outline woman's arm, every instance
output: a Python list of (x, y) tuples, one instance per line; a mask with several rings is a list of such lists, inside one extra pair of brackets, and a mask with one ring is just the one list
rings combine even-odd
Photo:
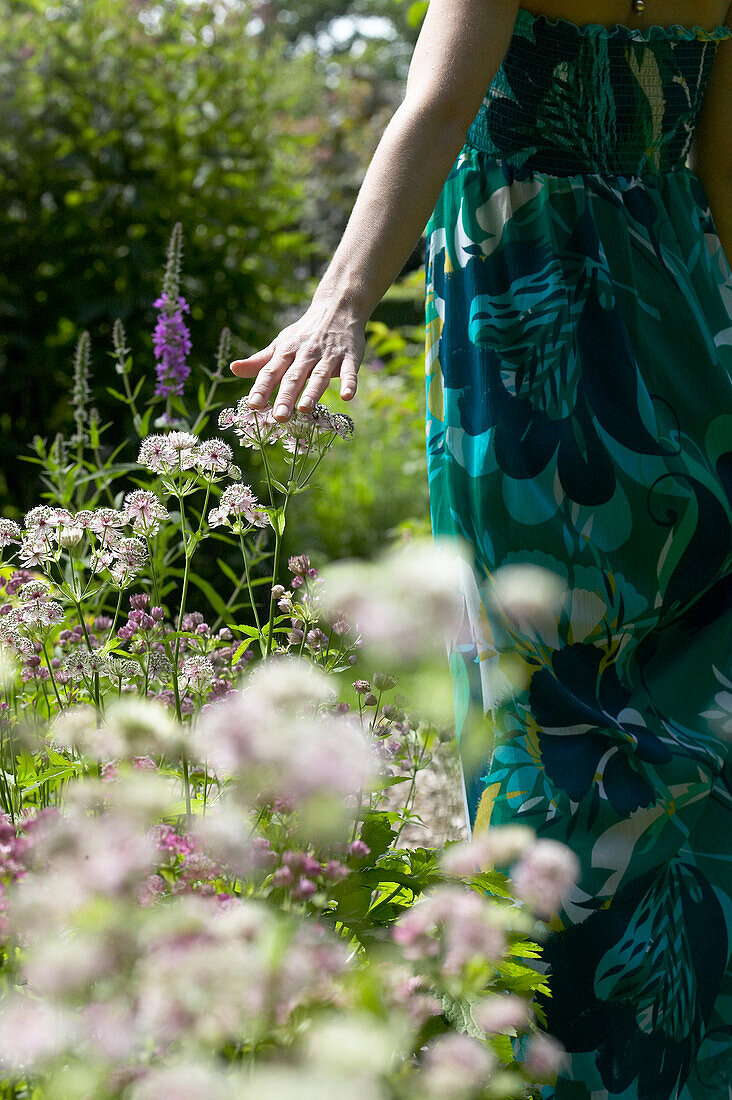
[(356, 377), (365, 349), (365, 323), (403, 267), (423, 231), (485, 93), (507, 50), (520, 0), (431, 0), (410, 66), (404, 98), (387, 127), (370, 164), (342, 238), (305, 314), (277, 336), (268, 347), (230, 366), (240, 377), (259, 376), (249, 395), (249, 404), (263, 406), (279, 383), (275, 414), (280, 421), (289, 418), (300, 391), (299, 408), (309, 408), (324, 392), (333, 376), (341, 374), (340, 396), (347, 401), (356, 393)]
[[(725, 255), (732, 266), (732, 122), (730, 116), (732, 109), (732, 40), (722, 40), (718, 45), (690, 157), (690, 166), (703, 183)], [(727, 19), (727, 24), (732, 30), (732, 4)]]

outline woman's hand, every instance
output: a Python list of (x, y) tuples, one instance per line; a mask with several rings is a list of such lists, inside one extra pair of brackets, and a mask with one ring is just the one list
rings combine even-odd
[(349, 309), (329, 307), (313, 301), (304, 315), (281, 332), (270, 345), (247, 358), (233, 361), (230, 365), (232, 372), (239, 377), (258, 377), (248, 396), (249, 406), (263, 408), (279, 383), (279, 389), (273, 414), (278, 421), (286, 421), (293, 413), (295, 404), (300, 411), (310, 410), (328, 387), (331, 377), (340, 376), (340, 398), (351, 401), (356, 392), (358, 371), (365, 353), (365, 321)]

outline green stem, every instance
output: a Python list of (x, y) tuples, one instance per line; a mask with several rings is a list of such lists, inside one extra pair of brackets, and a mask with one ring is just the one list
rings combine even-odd
[(123, 590), (120, 588), (116, 607), (112, 623), (107, 640), (107, 644), (109, 644), (113, 636), (120, 610)]
[(153, 595), (156, 606), (160, 606), (160, 599), (156, 568), (155, 567), (155, 559), (153, 555), (150, 541), (150, 537), (146, 534), (145, 538), (148, 551), (148, 557), (151, 568), (151, 575), (153, 586)]
[(415, 795), (416, 785), (416, 779), (420, 770), (420, 766), (427, 746), (423, 744), (420, 749), (420, 753), (415, 765), (410, 786), (404, 806), (404, 816), (398, 831), (392, 843), (395, 848), (406, 823), (406, 814), (411, 811), (410, 803)]
[(187, 828), (190, 829), (192, 822), (192, 811), (191, 800), (190, 781), (187, 755), (184, 749), (182, 756), (182, 765), (186, 807)]
[(136, 400), (130, 386), (127, 371), (122, 374), (124, 387), (128, 400), (128, 404), (132, 413), (133, 421), (133, 426), (138, 435), (141, 435), (142, 419), (137, 411)]
[(63, 709), (63, 704), (60, 697), (50, 661), (45, 643), (42, 643), (43, 651), (49, 673), (50, 680), (60, 708)]
[(252, 588), (246, 550), (245, 548), (243, 532), (240, 529), (240, 543), (242, 551), (247, 588), (257, 628), (261, 632), (261, 627), (255, 599)]

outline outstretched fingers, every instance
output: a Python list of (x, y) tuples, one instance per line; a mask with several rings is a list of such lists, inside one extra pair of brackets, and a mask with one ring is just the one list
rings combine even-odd
[(320, 360), (310, 374), (307, 385), (297, 403), (298, 409), (305, 411), (310, 411), (327, 389), (332, 377), (336, 374), (340, 366), (340, 357), (334, 355), (329, 358)]
[(253, 407), (264, 407), (280, 381), (289, 369), (295, 356), (295, 352), (286, 352), (282, 351), (274, 354), (268, 365), (259, 370), (256, 380), (249, 393), (248, 398), (249, 405)]
[(233, 374), (239, 377), (248, 377), (256, 375), (269, 361), (273, 355), (275, 347), (274, 340), (270, 345), (246, 358), (234, 360), (230, 364), (230, 368)]

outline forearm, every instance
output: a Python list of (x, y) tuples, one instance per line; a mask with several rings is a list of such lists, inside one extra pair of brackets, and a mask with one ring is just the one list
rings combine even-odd
[(423, 232), (451, 168), (465, 140), (465, 127), (437, 109), (431, 110), (416, 100), (404, 100), (388, 124), (369, 167), (341, 241), (315, 293), (314, 301), (347, 308), (366, 320), (399, 274)]

